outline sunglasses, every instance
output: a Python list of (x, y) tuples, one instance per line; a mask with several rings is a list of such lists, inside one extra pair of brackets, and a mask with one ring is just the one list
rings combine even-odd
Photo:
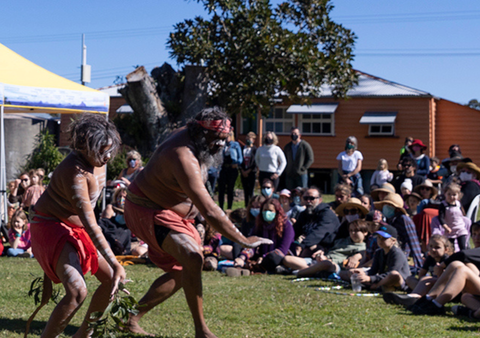
[(21, 179), (21, 182), (27, 182), (30, 180), (28, 179)]
[(320, 197), (310, 196), (305, 196), (302, 198), (306, 201), (314, 201), (314, 200), (319, 198)]
[(344, 214), (347, 215), (354, 215), (358, 214), (358, 209), (354, 208), (352, 209), (344, 209)]
[(429, 187), (421, 187), (420, 190), (431, 190), (431, 188)]

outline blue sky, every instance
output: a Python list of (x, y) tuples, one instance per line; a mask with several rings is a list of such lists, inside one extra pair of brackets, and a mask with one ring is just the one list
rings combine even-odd
[[(79, 82), (81, 55), (81, 33), (86, 34), (87, 62), (92, 68), (92, 82), (87, 85), (94, 88), (111, 85), (117, 76), (124, 76), (134, 69), (134, 65), (144, 65), (148, 70), (167, 62), (177, 67), (169, 57), (166, 40), (174, 24), (197, 15), (206, 16), (201, 5), (194, 1), (172, 0), (141, 0), (134, 2), (124, 0), (110, 1), (66, 1), (50, 0), (46, 2), (18, 0), (2, 2), (2, 24), (0, 30), (0, 42), (35, 63), (66, 78)], [(354, 31), (358, 38), (356, 43), (354, 67), (359, 70), (392, 81), (429, 92), (434, 95), (463, 104), (474, 98), (479, 99), (480, 59), (480, 2), (476, 0), (449, 1), (445, 0), (397, 1), (373, 0), (334, 0), (333, 19)]]

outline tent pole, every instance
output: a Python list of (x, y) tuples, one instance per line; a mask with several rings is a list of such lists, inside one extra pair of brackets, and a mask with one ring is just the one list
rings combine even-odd
[[(106, 195), (107, 189), (106, 185), (107, 179), (107, 170), (108, 162), (105, 166), (105, 184), (103, 188), (102, 206), (102, 213), (106, 208)], [(109, 117), (107, 112), (106, 117), (107, 123), (109, 118)]]
[(1, 136), (0, 140), (1, 144), (0, 149), (0, 187), (1, 199), (2, 203), (1, 207), (3, 215), (4, 224), (7, 224), (8, 220), (7, 202), (6, 185), (6, 171), (5, 156), (6, 152), (5, 141), (4, 113), (4, 97), (2, 103), (0, 110), (0, 128)]

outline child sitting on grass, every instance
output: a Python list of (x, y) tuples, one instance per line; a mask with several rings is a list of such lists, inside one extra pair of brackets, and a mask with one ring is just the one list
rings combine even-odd
[(310, 277), (322, 272), (334, 272), (340, 275), (341, 279), (349, 280), (349, 275), (340, 270), (345, 269), (357, 267), (365, 251), (365, 245), (364, 240), (368, 233), (367, 228), (367, 222), (363, 220), (355, 220), (349, 224), (349, 237), (336, 240), (333, 247), (326, 253), (322, 250), (316, 251), (311, 258), (305, 258), (293, 256), (285, 256), (282, 264), (290, 268), (299, 270), (297, 274), (298, 277)]
[(406, 281), (407, 284), (413, 291), (421, 279), (427, 276), (427, 273), (430, 273), (431, 277), (436, 277), (434, 270), (435, 266), (441, 263), (453, 253), (453, 246), (448, 239), (444, 236), (436, 234), (430, 237), (429, 243), (428, 245), (429, 249), (428, 254), (425, 260), (424, 264), (418, 273), (418, 278), (414, 276), (408, 277)]
[(10, 247), (7, 251), (7, 256), (12, 257), (32, 257), (30, 225), (27, 218), (25, 213), (22, 209), (18, 209), (14, 214), (11, 221), (11, 227), (8, 234), (9, 238)]
[[(449, 240), (444, 236), (436, 234), (430, 237), (428, 255), (423, 265), (418, 274), (418, 278), (411, 276), (407, 278), (406, 283), (413, 292), (407, 295), (392, 293), (385, 293), (383, 297), (386, 303), (393, 304), (403, 305), (407, 307), (414, 304), (419, 298), (428, 292), (437, 280), (438, 267), (449, 257), (449, 255), (453, 253), (453, 247)], [(432, 274), (427, 277), (427, 273)]]
[(402, 290), (407, 290), (406, 280), (411, 274), (406, 256), (398, 246), (397, 241), (397, 230), (389, 224), (385, 224), (380, 226), (379, 230), (375, 232), (377, 236), (377, 241), (380, 248), (375, 253), (371, 269), (366, 273), (364, 269), (355, 269), (351, 271), (358, 275), (360, 282), (364, 284), (372, 290), (375, 290), (381, 287), (385, 290), (399, 289)]

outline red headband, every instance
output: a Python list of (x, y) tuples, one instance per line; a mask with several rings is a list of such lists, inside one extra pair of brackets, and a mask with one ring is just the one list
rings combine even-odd
[(201, 121), (197, 121), (197, 123), (201, 125), (204, 129), (215, 131), (221, 133), (229, 133), (231, 130), (231, 124), (230, 120), (226, 119), (224, 120), (217, 120)]

